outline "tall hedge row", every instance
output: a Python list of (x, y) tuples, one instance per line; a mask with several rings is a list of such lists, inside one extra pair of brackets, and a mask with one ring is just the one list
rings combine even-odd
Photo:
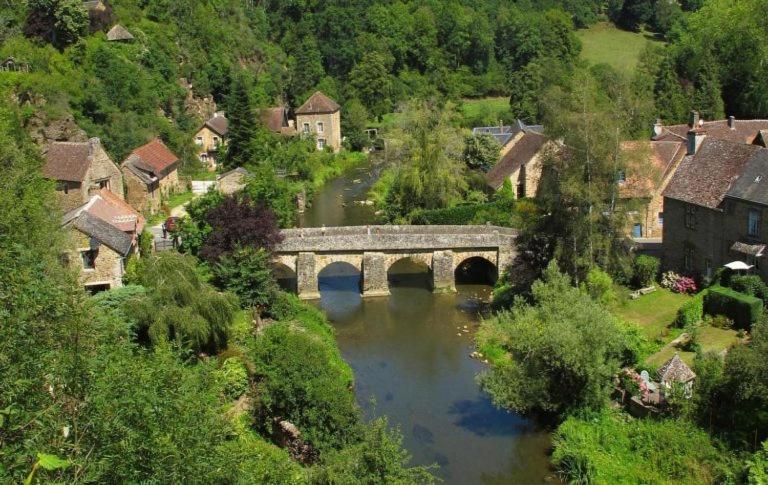
[(694, 296), (678, 309), (676, 321), (675, 322), (678, 327), (683, 328), (691, 325), (695, 325), (702, 321), (704, 312), (704, 301), (705, 293), (703, 292)]
[(758, 298), (734, 291), (731, 289), (718, 286), (710, 288), (704, 300), (704, 309), (707, 314), (716, 315), (724, 315), (733, 320), (735, 328), (748, 329), (758, 320), (763, 311), (763, 301)]

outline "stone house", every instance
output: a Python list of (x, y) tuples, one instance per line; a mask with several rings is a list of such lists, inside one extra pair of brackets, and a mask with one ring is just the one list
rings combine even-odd
[(492, 137), (500, 144), (500, 158), (505, 156), (518, 141), (527, 133), (533, 132), (534, 133), (543, 134), (545, 128), (541, 125), (527, 125), (521, 120), (517, 119), (513, 125), (505, 125), (481, 127), (476, 127), (472, 129), (472, 136), (488, 135)]
[(45, 153), (46, 162), (43, 168), (43, 174), (45, 178), (56, 182), (56, 194), (64, 211), (68, 211), (80, 206), (87, 202), (92, 194), (102, 189), (107, 189), (120, 198), (124, 198), (123, 178), (120, 170), (105, 151), (98, 138), (92, 138), (85, 142), (54, 142), (49, 145)]
[(217, 180), (216, 184), (219, 191), (226, 195), (230, 195), (244, 188), (245, 186), (245, 179), (252, 174), (242, 167), (239, 167), (217, 176)]
[(260, 108), (257, 113), (259, 119), (266, 129), (272, 133), (285, 136), (293, 136), (297, 134), (295, 127), (295, 121), (289, 117), (289, 110), (285, 107)]
[(69, 232), (72, 248), (63, 255), (63, 259), (79, 270), (81, 283), (88, 291), (97, 292), (121, 286), (126, 260), (136, 253), (138, 237), (146, 222), (142, 215), (124, 201), (105, 189), (101, 189), (85, 204), (67, 213), (62, 219), (62, 227)]
[(697, 376), (690, 368), (680, 357), (676, 352), (675, 355), (662, 365), (657, 372), (659, 381), (663, 391), (670, 391), (675, 384), (682, 385), (687, 398), (692, 395), (693, 384)]
[(517, 136), (517, 140), (506, 151), (499, 161), (486, 175), (486, 183), (492, 190), (500, 190), (507, 179), (515, 190), (515, 198), (535, 197), (537, 193), (540, 179), (542, 174), (543, 156), (546, 150), (551, 144), (544, 135), (533, 131), (529, 131)]
[(331, 148), (334, 153), (338, 152), (341, 148), (342, 139), (340, 121), (340, 105), (318, 90), (300, 107), (295, 111), (296, 119), (296, 128), (301, 135), (315, 135), (317, 150), (323, 150), (327, 147)]
[(755, 272), (768, 281), (768, 265), (762, 260), (768, 239), (768, 226), (763, 222), (768, 204), (768, 148), (746, 143), (709, 138), (702, 129), (689, 131), (689, 154), (683, 160), (664, 193), (664, 263), (667, 268), (696, 276), (711, 277), (716, 269), (733, 260), (744, 261), (755, 266)]
[(180, 187), (178, 174), (179, 158), (159, 139), (155, 139), (135, 150), (121, 163), (126, 189), (126, 199), (128, 203), (138, 210), (149, 213), (154, 213), (158, 211), (161, 205), (162, 199), (178, 191)]
[(663, 205), (663, 193), (686, 153), (686, 146), (684, 142), (671, 140), (657, 141), (623, 141), (621, 148), (625, 166), (617, 175), (617, 182), (619, 186), (619, 195), (628, 212), (628, 233), (635, 238), (662, 238), (664, 220)]
[(195, 135), (195, 144), (197, 148), (200, 161), (210, 170), (215, 170), (217, 166), (217, 156), (219, 148), (226, 145), (226, 139), (228, 132), (228, 120), (222, 112), (216, 112), (213, 116), (204, 123)]

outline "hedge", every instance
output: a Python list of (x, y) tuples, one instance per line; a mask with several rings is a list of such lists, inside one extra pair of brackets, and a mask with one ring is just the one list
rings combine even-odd
[(704, 312), (704, 303), (705, 291), (694, 296), (678, 309), (675, 323), (678, 327), (683, 328), (688, 326), (697, 324), (702, 321)]
[(476, 223), (476, 218), (478, 214), (485, 213), (487, 219), (496, 224), (507, 225), (513, 219), (514, 209), (514, 202), (505, 200), (487, 203), (462, 205), (449, 208), (429, 210), (417, 210), (411, 213), (410, 218), (412, 224), (421, 225), (464, 225)]
[(705, 298), (704, 305), (705, 313), (713, 315), (724, 315), (733, 320), (735, 328), (748, 329), (758, 320), (763, 311), (763, 301), (758, 298), (740, 293), (728, 288), (717, 286), (710, 288)]

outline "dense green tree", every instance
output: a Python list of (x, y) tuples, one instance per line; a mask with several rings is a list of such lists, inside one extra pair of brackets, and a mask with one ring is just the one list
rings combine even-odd
[(212, 267), (215, 283), (220, 287), (239, 296), (241, 305), (246, 308), (267, 308), (274, 299), (278, 289), (277, 283), (272, 273), (270, 253), (262, 248), (258, 249), (250, 247), (246, 247), (234, 251), (221, 257)]
[(350, 84), (356, 97), (363, 103), (371, 114), (379, 118), (384, 114), (390, 112), (392, 107), (391, 97), (392, 91), (392, 84), (389, 73), (392, 67), (394, 60), (391, 55), (381, 52), (374, 51), (366, 53), (363, 57), (355, 66), (350, 73)]
[(559, 271), (553, 262), (532, 288), (533, 304), (521, 303), (483, 323), (478, 338), (481, 347), (492, 346), (503, 355), (492, 366), (490, 371), (481, 375), (481, 383), (497, 404), (521, 412), (539, 411), (561, 417), (575, 412), (600, 410), (607, 402), (612, 386), (612, 377), (625, 362), (627, 345), (626, 332), (611, 314), (597, 302), (571, 285), (570, 278)]
[(695, 80), (694, 91), (692, 106), (698, 110), (703, 119), (708, 120), (717, 120), (725, 118), (724, 105), (721, 89), (721, 85), (716, 63), (711, 57), (707, 57), (703, 62)]
[(369, 137), (366, 131), (369, 114), (364, 105), (358, 99), (354, 98), (345, 102), (342, 111), (341, 127), (343, 135), (350, 149), (355, 150), (361, 150), (370, 145)]
[(654, 88), (655, 97), (657, 109), (659, 116), (664, 122), (672, 124), (682, 122), (687, 118), (687, 114), (691, 109), (685, 92), (681, 84), (676, 71), (673, 59), (666, 57), (660, 64)]
[(25, 29), (26, 35), (40, 38), (52, 44), (58, 48), (62, 48), (75, 42), (88, 33), (89, 20), (88, 14), (80, 0), (29, 0), (27, 4), (27, 19)]
[(241, 73), (234, 78), (228, 101), (227, 117), (229, 121), (228, 140), (225, 152), (224, 163), (226, 167), (233, 168), (256, 162), (254, 155), (253, 139), (257, 128), (256, 118), (250, 98), (247, 76)]
[(298, 100), (305, 98), (317, 85), (325, 74), (322, 62), (320, 51), (317, 40), (312, 35), (306, 35), (296, 49), (291, 58), (291, 72), (288, 99), (294, 101), (294, 104), (298, 106)]
[(478, 136), (469, 136), (465, 138), (465, 146), (463, 154), (463, 159), (466, 165), (471, 169), (477, 169), (487, 173), (498, 161), (501, 147), (497, 141), (491, 135), (480, 135)]

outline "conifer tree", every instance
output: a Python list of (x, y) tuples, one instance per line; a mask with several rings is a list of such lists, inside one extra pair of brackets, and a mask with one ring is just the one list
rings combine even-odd
[(228, 102), (228, 108), (227, 117), (229, 121), (228, 141), (224, 161), (225, 167), (230, 168), (238, 167), (254, 161), (254, 150), (252, 141), (257, 129), (255, 114), (251, 104), (248, 87), (248, 81), (243, 73), (234, 78)]
[(674, 60), (667, 56), (661, 63), (657, 76), (654, 91), (658, 115), (665, 123), (681, 123), (685, 121), (687, 113), (690, 109), (682, 86), (679, 81), (675, 66)]
[(693, 98), (693, 107), (699, 111), (703, 119), (708, 120), (722, 119), (725, 115), (725, 111), (720, 82), (716, 63), (712, 57), (708, 56), (699, 70), (695, 85), (695, 92)]

